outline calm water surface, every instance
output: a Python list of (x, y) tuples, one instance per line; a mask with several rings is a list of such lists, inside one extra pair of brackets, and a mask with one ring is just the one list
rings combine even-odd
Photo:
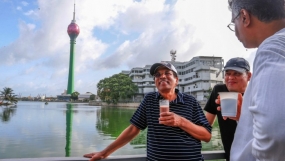
[[(90, 152), (101, 150), (111, 143), (129, 124), (129, 120), (136, 109), (117, 108), (90, 106), (87, 104), (72, 104), (60, 102), (49, 102), (47, 106), (42, 102), (19, 102), (16, 106), (8, 108), (4, 106), (0, 106), (0, 159), (9, 158), (25, 158), (48, 157), (77, 157)], [(113, 155), (122, 155), (145, 154), (146, 134), (146, 130), (140, 133), (134, 140), (112, 154)], [(203, 143), (203, 150), (218, 150), (222, 149), (220, 137), (217, 124), (215, 123), (212, 134), (213, 134), (212, 139), (210, 143)]]

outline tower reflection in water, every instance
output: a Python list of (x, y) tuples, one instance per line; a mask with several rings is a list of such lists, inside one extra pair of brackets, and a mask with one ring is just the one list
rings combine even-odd
[(72, 125), (73, 111), (72, 113), (73, 109), (73, 104), (66, 104), (66, 109), (67, 107), (66, 114), (66, 140), (65, 153), (65, 157), (69, 157), (70, 155), (71, 146), (72, 132)]

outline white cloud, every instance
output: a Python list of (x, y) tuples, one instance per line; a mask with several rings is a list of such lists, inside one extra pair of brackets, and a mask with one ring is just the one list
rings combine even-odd
[[(137, 66), (141, 67), (162, 60), (170, 60), (170, 50), (177, 50), (177, 61), (187, 61), (196, 56), (222, 56), (225, 61), (233, 57), (241, 56), (246, 58), (252, 63), (255, 50), (246, 50), (231, 31), (226, 27), (232, 18), (226, 1), (198, 0), (179, 0), (175, 1), (153, 0), (134, 1), (130, 0), (111, 1), (101, 0), (83, 0), (76, 2), (76, 22), (80, 28), (80, 33), (76, 41), (75, 54), (75, 90), (80, 93), (91, 92), (96, 93), (96, 85), (99, 80), (110, 76), (123, 70), (127, 70)], [(44, 90), (47, 95), (58, 95), (67, 87), (70, 42), (67, 33), (67, 28), (73, 17), (73, 3), (68, 0), (38, 0), (36, 9), (29, 8), (25, 15), (33, 22), (19, 18), (19, 38), (5, 47), (0, 48), (1, 57), (0, 62), (0, 72), (3, 76), (0, 80), (0, 89), (9, 86), (24, 96), (30, 94), (36, 95)], [(22, 6), (29, 6), (23, 0)]]
[(28, 6), (30, 4), (25, 1), (23, 1), (20, 3), (24, 6)]
[(22, 7), (18, 6), (15, 8), (20, 11), (22, 10)]
[(35, 15), (36, 15), (35, 11), (33, 10), (29, 10), (29, 11), (24, 13), (24, 15), (28, 16)]

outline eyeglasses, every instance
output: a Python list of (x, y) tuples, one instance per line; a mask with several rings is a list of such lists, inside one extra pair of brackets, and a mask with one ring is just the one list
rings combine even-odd
[(235, 24), (233, 23), (228, 24), (227, 26), (231, 31), (235, 32)]
[(239, 17), (240, 13), (239, 11), (239, 13), (236, 17), (232, 19), (231, 23), (226, 26), (232, 31), (235, 32), (235, 25), (234, 21)]
[(167, 77), (171, 76), (174, 74), (169, 71), (164, 72), (166, 73), (160, 73), (158, 72), (153, 75), (155, 78), (160, 78), (163, 74)]

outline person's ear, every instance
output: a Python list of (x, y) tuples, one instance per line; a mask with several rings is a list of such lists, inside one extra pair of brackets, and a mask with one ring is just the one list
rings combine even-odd
[(241, 9), (240, 13), (241, 11), (240, 17), (241, 15), (242, 22), (244, 26), (244, 27), (248, 27), (250, 25), (251, 21), (250, 17), (251, 19), (249, 12), (247, 10), (243, 9)]
[(178, 77), (176, 77), (176, 87), (178, 85), (179, 81)]
[(248, 81), (250, 81), (252, 74), (253, 73), (249, 72), (247, 73)]

